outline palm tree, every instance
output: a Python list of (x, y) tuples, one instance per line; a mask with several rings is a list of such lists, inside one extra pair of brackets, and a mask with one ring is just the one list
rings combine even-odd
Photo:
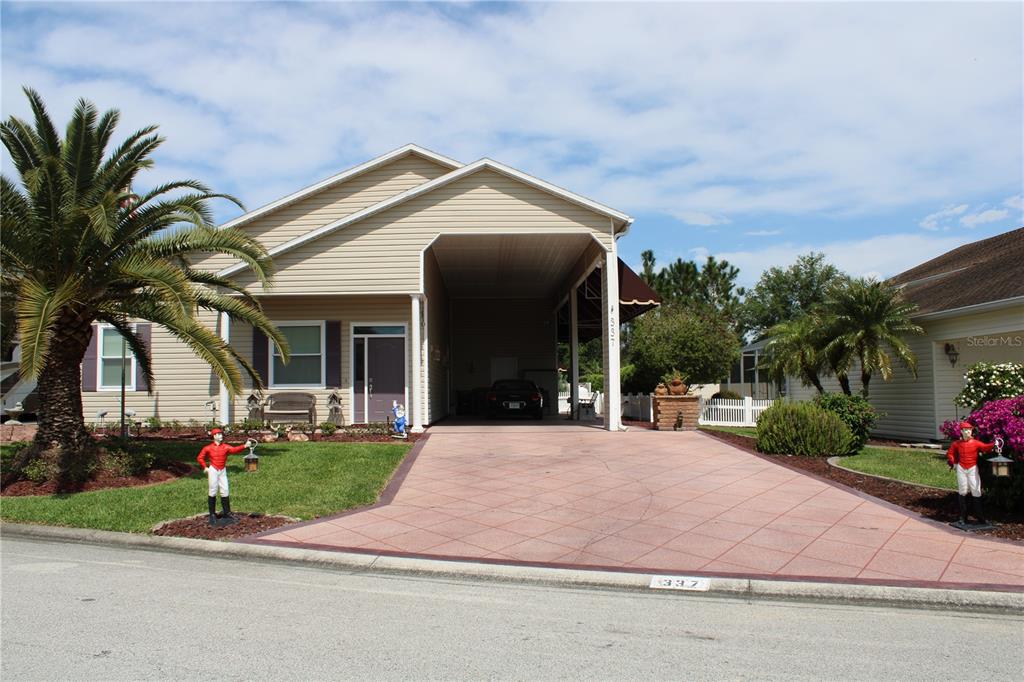
[(916, 357), (904, 340), (903, 336), (924, 334), (924, 330), (909, 319), (917, 306), (906, 301), (899, 290), (891, 284), (870, 279), (859, 278), (850, 280), (831, 288), (825, 304), (825, 311), (830, 322), (828, 335), (830, 339), (824, 350), (840, 357), (843, 371), (849, 371), (853, 359), (859, 360), (861, 371), (862, 396), (867, 397), (872, 376), (876, 371), (888, 382), (892, 376), (892, 360), (889, 350), (917, 378)]
[(827, 369), (825, 357), (820, 348), (818, 320), (812, 314), (805, 314), (796, 318), (776, 324), (767, 331), (766, 335), (769, 340), (765, 348), (763, 366), (777, 384), (781, 384), (787, 376), (798, 376), (805, 386), (814, 386), (821, 395), (825, 392), (819, 377)]
[(106, 152), (120, 114), (111, 109), (100, 116), (92, 102), (79, 100), (62, 140), (36, 91), (24, 88), (34, 115), (34, 125), (12, 116), (0, 125), (0, 134), (20, 178), (20, 186), (2, 176), (0, 247), (4, 327), (16, 326), (22, 377), (37, 377), (40, 400), (37, 436), (19, 464), (23, 465), (44, 453), (58, 464), (62, 484), (82, 479), (96, 451), (82, 415), (80, 367), (97, 321), (110, 324), (124, 336), (150, 386), (154, 386), (148, 346), (132, 329), (130, 319), (146, 320), (160, 325), (203, 358), (233, 394), (243, 389), (240, 367), (259, 388), (263, 382), (250, 364), (197, 319), (198, 309), (215, 310), (260, 329), (287, 354), (287, 343), (246, 290), (228, 279), (192, 267), (190, 258), (201, 253), (226, 253), (248, 264), (260, 282), (268, 285), (273, 266), (262, 245), (235, 229), (216, 230), (208, 203), (221, 197), (242, 206), (233, 196), (215, 193), (196, 180), (170, 182), (138, 195), (130, 190), (140, 171), (154, 166), (150, 157), (163, 141), (153, 125), (135, 132), (108, 154)]

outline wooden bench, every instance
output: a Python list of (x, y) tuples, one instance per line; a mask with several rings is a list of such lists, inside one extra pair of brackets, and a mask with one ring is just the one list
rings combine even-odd
[(316, 424), (316, 396), (310, 393), (294, 392), (283, 392), (269, 395), (266, 404), (263, 409), (263, 418), (270, 423), (275, 421), (288, 422), (307, 422), (311, 424)]

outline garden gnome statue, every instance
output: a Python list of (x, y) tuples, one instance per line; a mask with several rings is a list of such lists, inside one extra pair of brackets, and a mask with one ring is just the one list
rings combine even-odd
[[(197, 460), (208, 477), (208, 500), (209, 526), (222, 526), (236, 523), (237, 519), (232, 516), (230, 507), (229, 488), (226, 466), (227, 456), (240, 453), (256, 441), (248, 438), (245, 444), (234, 446), (223, 443), (224, 435), (220, 428), (212, 428), (211, 435), (213, 442), (203, 447), (198, 456)], [(219, 491), (221, 497), (222, 511), (222, 517), (218, 519), (215, 512), (216, 508), (216, 496)]]
[(392, 437), (399, 438), (406, 438), (408, 437), (406, 432), (407, 420), (404, 406), (393, 400), (393, 405), (392, 412), (395, 418), (394, 425), (393, 427), (395, 432)]
[[(961, 434), (960, 440), (952, 442), (947, 454), (948, 467), (955, 470), (956, 474), (959, 498), (959, 522), (952, 525), (962, 528), (975, 528), (988, 525), (983, 513), (981, 499), (982, 494), (978, 464), (979, 453), (986, 453), (994, 449), (994, 443), (986, 443), (973, 438), (974, 426), (969, 422), (965, 421), (960, 424)], [(967, 520), (968, 516), (967, 501), (969, 492), (973, 499), (973, 514), (978, 525), (968, 526)]]

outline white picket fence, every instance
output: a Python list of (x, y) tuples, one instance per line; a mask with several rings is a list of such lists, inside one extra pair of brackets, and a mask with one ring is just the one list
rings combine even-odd
[(713, 399), (702, 402), (700, 410), (699, 424), (704, 425), (729, 426), (756, 426), (757, 420), (761, 413), (770, 407), (776, 401), (765, 399), (753, 399), (749, 397), (741, 399)]
[[(621, 394), (621, 418), (638, 421), (653, 421), (653, 403), (651, 394)], [(589, 384), (581, 384), (580, 396), (581, 400), (594, 400), (594, 412), (598, 415), (604, 414), (604, 394), (600, 391), (591, 393)], [(559, 393), (559, 405), (561, 414), (569, 414), (569, 394), (567, 390)]]

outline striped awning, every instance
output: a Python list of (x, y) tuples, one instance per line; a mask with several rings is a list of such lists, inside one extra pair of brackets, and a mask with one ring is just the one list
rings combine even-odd
[[(619, 311), (620, 323), (627, 322), (661, 304), (661, 299), (622, 259), (618, 259), (619, 291)], [(601, 279), (602, 273), (600, 268), (595, 268), (588, 276), (577, 290), (578, 320), (578, 332), (580, 341), (587, 341), (600, 336), (602, 323)], [(568, 341), (570, 337), (569, 305), (565, 305), (559, 312), (559, 341)]]

